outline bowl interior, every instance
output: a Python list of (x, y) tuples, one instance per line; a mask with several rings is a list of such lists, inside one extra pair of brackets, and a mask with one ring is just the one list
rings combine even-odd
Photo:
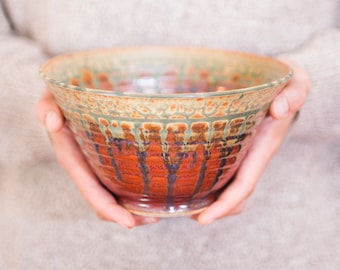
[(165, 94), (216, 92), (260, 86), (266, 86), (285, 79), (289, 75), (290, 71), (288, 67), (282, 63), (271, 58), (243, 53), (203, 49), (182, 49), (156, 47), (158, 48), (139, 48), (102, 50), (78, 53), (60, 56), (48, 62), (42, 69), (43, 76), (51, 82), (57, 84), (65, 85), (78, 90), (95, 89), (120, 93)]

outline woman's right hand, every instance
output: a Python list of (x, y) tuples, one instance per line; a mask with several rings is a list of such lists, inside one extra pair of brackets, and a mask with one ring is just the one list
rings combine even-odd
[(100, 219), (114, 222), (126, 228), (132, 228), (139, 225), (142, 225), (159, 222), (159, 218), (137, 216), (132, 214), (118, 204), (114, 197), (101, 185), (97, 177), (89, 166), (78, 145), (71, 131), (65, 124), (63, 116), (50, 91), (46, 89), (36, 107), (36, 114), (38, 119), (47, 130), (49, 134), (53, 144), (58, 162), (66, 171), (79, 189), (85, 199), (90, 205)]

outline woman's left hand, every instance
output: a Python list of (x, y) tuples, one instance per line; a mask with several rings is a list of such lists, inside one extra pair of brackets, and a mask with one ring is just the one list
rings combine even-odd
[(311, 84), (307, 73), (289, 61), (281, 59), (282, 62), (286, 62), (294, 71), (293, 77), (286, 86), (275, 99), (270, 107), (269, 114), (263, 121), (258, 129), (252, 145), (237, 172), (233, 181), (221, 194), (218, 199), (201, 213), (193, 218), (203, 225), (208, 224), (218, 219), (241, 213), (245, 206), (248, 198), (253, 192), (259, 180), (267, 165), (279, 149), (297, 113), (305, 102), (311, 88)]

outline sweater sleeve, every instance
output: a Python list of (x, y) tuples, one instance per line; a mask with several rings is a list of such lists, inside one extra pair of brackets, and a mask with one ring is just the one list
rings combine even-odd
[(44, 160), (53, 158), (53, 154), (52, 149), (49, 145), (47, 134), (41, 127), (35, 117), (34, 108), (41, 95), (44, 85), (38, 74), (39, 65), (47, 59), (45, 55), (38, 44), (28, 38), (20, 36), (11, 31), (11, 27), (0, 5), (0, 111), (0, 165), (10, 164), (25, 165), (31, 165), (36, 164)]
[(312, 82), (312, 90), (304, 106), (301, 110), (298, 120), (293, 126), (290, 133), (291, 138), (304, 140), (323, 141), (340, 141), (340, 116), (339, 112), (340, 104), (340, 29), (333, 28), (313, 36), (310, 41), (300, 48), (294, 51), (288, 53), (283, 56), (291, 59), (308, 72)]

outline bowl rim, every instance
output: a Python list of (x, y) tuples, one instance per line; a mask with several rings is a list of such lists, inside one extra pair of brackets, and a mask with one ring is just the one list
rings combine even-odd
[[(137, 46), (133, 47), (119, 47), (99, 49), (87, 50), (80, 51), (62, 54), (52, 57), (39, 67), (39, 74), (46, 83), (73, 90), (85, 93), (90, 93), (107, 96), (127, 97), (162, 98), (194, 98), (216, 96), (223, 96), (240, 93), (243, 93), (260, 90), (271, 87), (274, 87), (282, 84), (286, 84), (292, 77), (294, 73), (293, 69), (285, 63), (273, 57), (259, 54), (242, 51), (220, 49), (199, 47), (181, 47), (159, 46)], [(269, 82), (253, 86), (234, 89), (223, 91), (219, 91), (192, 93), (143, 93), (131, 92), (111, 91), (78, 86), (67, 83), (51, 78), (46, 74), (45, 70), (55, 62), (59, 61), (65, 58), (75, 58), (85, 54), (111, 53), (115, 52), (116, 53), (131, 51), (138, 51), (136, 50), (145, 51), (155, 50), (174, 51), (181, 51), (185, 50), (196, 51), (203, 53), (235, 54), (246, 57), (259, 58), (265, 59), (276, 63), (287, 69), (287, 74), (280, 78)]]

